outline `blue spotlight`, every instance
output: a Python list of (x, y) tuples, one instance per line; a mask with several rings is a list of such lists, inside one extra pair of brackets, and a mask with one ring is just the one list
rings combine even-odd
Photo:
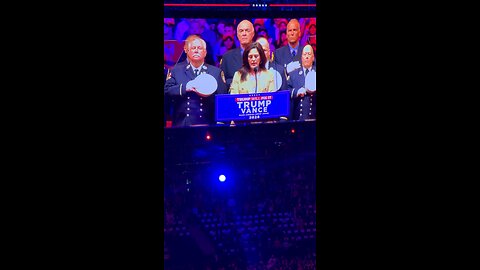
[(219, 176), (219, 181), (224, 182), (226, 179), (225, 174), (224, 176), (223, 174)]

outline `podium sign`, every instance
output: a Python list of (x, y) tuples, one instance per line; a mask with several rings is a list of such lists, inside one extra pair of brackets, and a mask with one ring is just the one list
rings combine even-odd
[(286, 90), (265, 93), (249, 94), (223, 94), (215, 95), (215, 115), (216, 121), (244, 120), (269, 119), (278, 118), (282, 116), (289, 116), (290, 112), (290, 91)]

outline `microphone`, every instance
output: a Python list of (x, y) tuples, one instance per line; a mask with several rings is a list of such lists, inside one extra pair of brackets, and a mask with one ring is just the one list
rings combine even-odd
[(254, 69), (255, 75), (256, 85), (255, 89), (255, 93), (257, 93), (257, 89), (258, 85), (257, 77), (258, 67), (255, 67)]

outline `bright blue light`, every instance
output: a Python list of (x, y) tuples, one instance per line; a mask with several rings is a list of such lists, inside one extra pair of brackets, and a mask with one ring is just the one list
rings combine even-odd
[(220, 175), (219, 178), (220, 181), (223, 182), (227, 179), (226, 178), (225, 175)]

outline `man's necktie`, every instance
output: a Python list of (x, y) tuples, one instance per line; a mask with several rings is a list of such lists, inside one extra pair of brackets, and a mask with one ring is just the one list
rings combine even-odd
[(308, 74), (309, 70), (310, 69), (306, 69), (305, 72), (305, 76)]
[(292, 56), (295, 57), (296, 53), (296, 51), (294, 49), (292, 52)]
[(196, 69), (194, 70), (195, 76), (196, 78), (198, 75), (198, 69)]

